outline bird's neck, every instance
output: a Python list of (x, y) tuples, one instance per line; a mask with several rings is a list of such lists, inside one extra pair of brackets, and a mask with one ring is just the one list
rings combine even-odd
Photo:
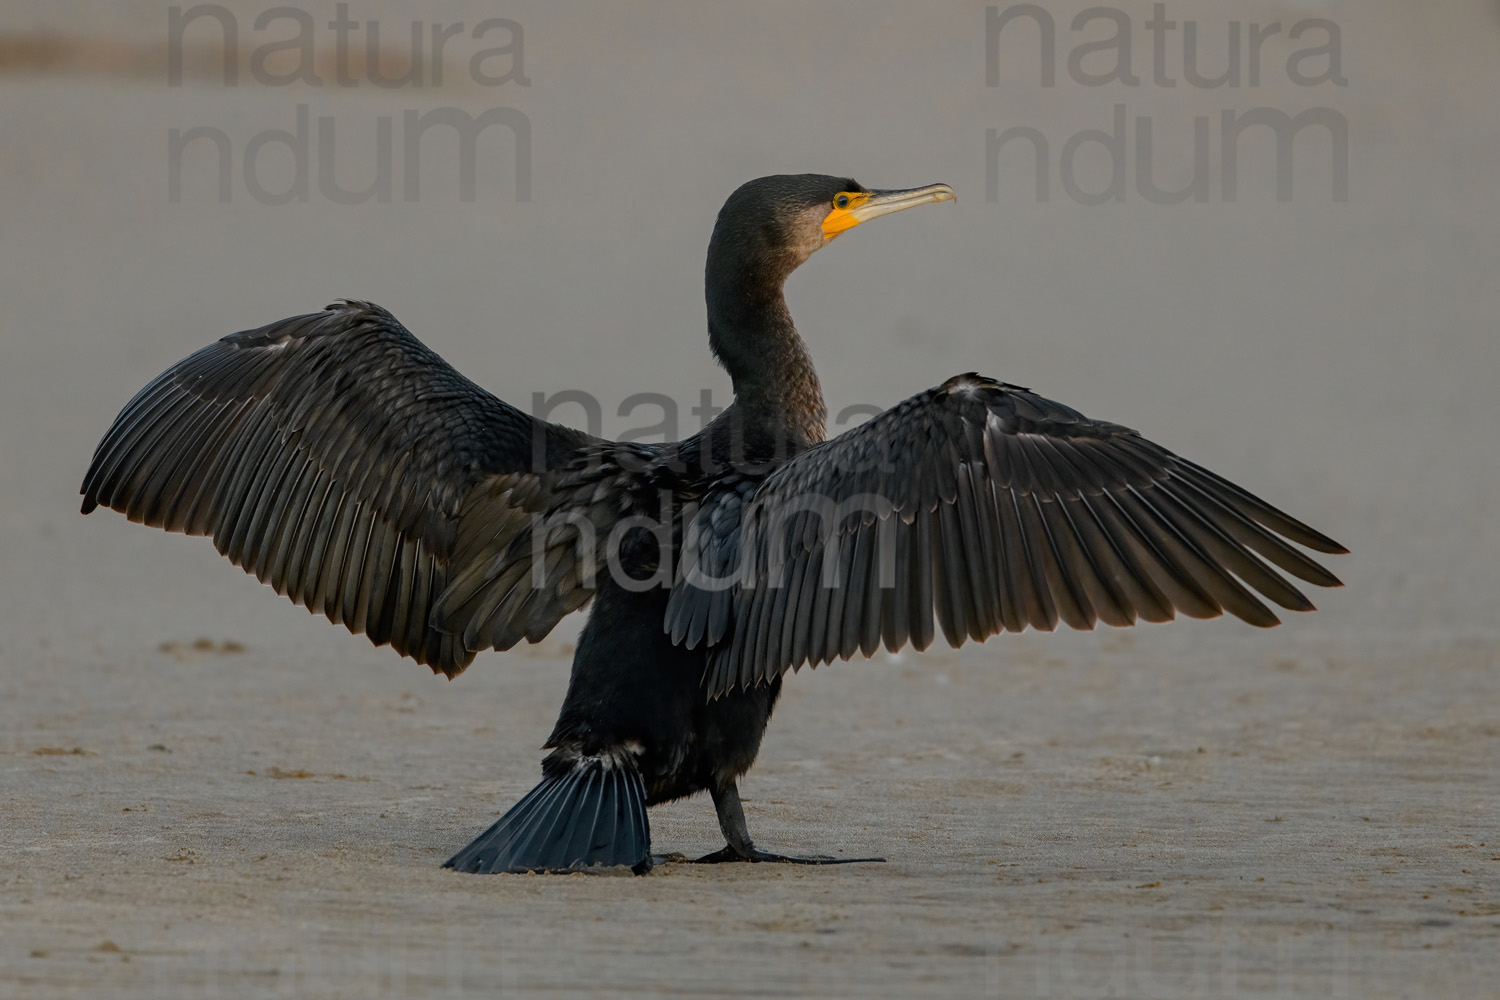
[(740, 289), (709, 298), (709, 336), (711, 348), (732, 379), (741, 426), (751, 433), (772, 435), (796, 453), (826, 438), (826, 406), (808, 348), (795, 328), (779, 286), (774, 288)]

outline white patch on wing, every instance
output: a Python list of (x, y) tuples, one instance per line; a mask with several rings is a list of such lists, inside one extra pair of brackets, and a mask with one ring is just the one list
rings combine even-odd
[(955, 376), (946, 381), (941, 388), (943, 393), (948, 394), (962, 393), (971, 397), (981, 388), (986, 385), (987, 380), (973, 373), (968, 373)]

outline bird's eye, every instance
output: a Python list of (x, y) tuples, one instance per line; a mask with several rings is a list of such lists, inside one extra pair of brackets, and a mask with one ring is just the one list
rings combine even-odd
[(835, 206), (840, 209), (847, 208), (850, 202), (850, 196), (846, 193), (840, 193), (835, 197), (834, 202)]

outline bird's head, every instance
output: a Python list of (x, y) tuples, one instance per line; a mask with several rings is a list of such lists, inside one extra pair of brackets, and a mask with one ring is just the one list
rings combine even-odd
[(922, 204), (952, 200), (956, 197), (949, 185), (939, 184), (904, 190), (869, 190), (852, 179), (816, 174), (766, 176), (745, 183), (730, 196), (720, 211), (708, 251), (711, 275), (717, 265), (746, 277), (755, 276), (778, 285), (817, 249), (863, 222)]

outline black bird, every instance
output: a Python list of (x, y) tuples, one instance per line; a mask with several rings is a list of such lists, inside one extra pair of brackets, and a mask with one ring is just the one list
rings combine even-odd
[(1278, 570), (1323, 587), (1340, 581), (1287, 541), (1327, 554), (1344, 547), (1226, 480), (1118, 425), (1097, 421), (1021, 387), (966, 373), (917, 395), (830, 441), (818, 378), (782, 296), (785, 279), (815, 251), (851, 227), (891, 212), (955, 197), (948, 185), (876, 192), (836, 176), (796, 175), (758, 178), (734, 191), (719, 214), (707, 252), (706, 293), (710, 348), (732, 378), (736, 401), (694, 438), (663, 445), (609, 442), (531, 417), (469, 382), (378, 306), (352, 300), (218, 340), (164, 372), (127, 404), (99, 445), (82, 488), (84, 514), (102, 504), (157, 528), (212, 536), (219, 551), (282, 595), (453, 678), (482, 650), (542, 640), (563, 616), (593, 600), (539, 786), (446, 864), (468, 872), (568, 870), (598, 865), (652, 866), (647, 807), (708, 789), (727, 844), (703, 861), (832, 861), (765, 854), (750, 839), (735, 782), (753, 764), (786, 669), (931, 643), (938, 629), (953, 647), (1004, 631), (1114, 625), (1231, 613), (1259, 627), (1279, 622), (1255, 592), (1292, 611), (1313, 606)]

